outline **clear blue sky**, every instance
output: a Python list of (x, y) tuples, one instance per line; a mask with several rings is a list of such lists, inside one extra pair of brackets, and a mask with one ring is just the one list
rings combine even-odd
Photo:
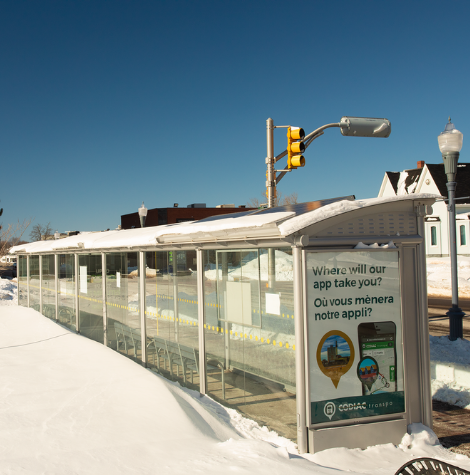
[[(416, 167), (417, 160), (441, 163), (436, 136), (443, 130), (449, 114), (465, 138), (460, 161), (470, 163), (469, 66), (469, 36), (470, 1), (327, 2), (323, 1), (136, 1), (0, 0), (0, 146), (3, 168), (0, 192), (3, 225), (33, 216), (35, 223), (48, 223), (60, 231), (114, 229), (120, 222), (120, 215), (136, 211), (143, 199), (149, 208), (205, 202), (209, 206), (225, 203), (245, 204), (252, 197), (260, 198), (265, 186), (266, 119), (272, 116), (275, 124), (301, 126), (307, 133), (324, 124), (339, 121), (343, 115), (385, 117), (392, 121), (392, 135), (387, 139), (342, 137), (338, 129), (329, 129), (306, 150), (306, 166), (287, 175), (277, 188), (285, 195), (296, 191), (301, 202), (352, 194), (359, 198), (376, 197), (385, 171)], [(275, 130), (275, 154), (286, 148), (285, 130)], [(285, 167), (285, 158), (277, 167)]]

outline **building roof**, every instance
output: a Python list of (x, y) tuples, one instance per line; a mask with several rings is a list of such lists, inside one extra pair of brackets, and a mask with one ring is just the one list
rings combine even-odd
[[(424, 167), (422, 168), (409, 169), (401, 172), (385, 172), (388, 179), (396, 194), (401, 195), (413, 193), (416, 191), (418, 183), (423, 173)], [(458, 163), (457, 178), (456, 198), (461, 198), (470, 196), (470, 163)], [(447, 177), (444, 170), (444, 164), (430, 164), (426, 163), (425, 166), (428, 170), (438, 189), (441, 196), (447, 197)], [(470, 203), (470, 199), (465, 200), (459, 200), (459, 204), (463, 204)]]
[[(461, 198), (470, 196), (470, 163), (459, 163), (458, 165), (456, 178), (457, 182), (456, 193), (456, 198)], [(447, 197), (447, 186), (446, 188), (447, 178), (444, 171), (444, 164), (426, 164), (433, 179), (441, 195)], [(459, 200), (459, 204), (470, 203), (470, 199), (465, 200)]]
[(419, 168), (415, 169), (405, 170), (402, 172), (386, 172), (387, 175), (394, 190), (397, 195), (402, 195), (407, 194), (414, 193), (417, 187), (418, 182), (421, 176), (423, 168)]

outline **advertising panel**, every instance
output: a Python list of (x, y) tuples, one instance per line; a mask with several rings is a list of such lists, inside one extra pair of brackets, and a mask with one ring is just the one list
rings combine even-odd
[(309, 365), (311, 424), (405, 412), (404, 394), (402, 334), (398, 251), (376, 251), (307, 252), (306, 259)]

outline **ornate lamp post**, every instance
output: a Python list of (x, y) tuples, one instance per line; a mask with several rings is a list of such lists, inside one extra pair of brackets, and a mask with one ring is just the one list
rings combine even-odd
[(439, 148), (442, 154), (445, 171), (447, 177), (449, 228), (449, 243), (451, 262), (452, 305), (447, 314), (449, 317), (449, 338), (452, 342), (458, 338), (463, 338), (463, 324), (462, 319), (465, 314), (458, 306), (458, 270), (456, 240), (455, 199), (457, 166), (462, 145), (463, 139), (463, 134), (457, 130), (449, 117), (449, 123), (445, 125), (445, 130), (438, 137)]
[(142, 204), (142, 205), (138, 210), (140, 221), (141, 226), (142, 228), (145, 227), (145, 223), (148, 210), (145, 206), (143, 201)]

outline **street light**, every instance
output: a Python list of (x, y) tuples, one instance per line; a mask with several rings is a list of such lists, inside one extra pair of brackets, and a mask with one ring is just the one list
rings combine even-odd
[(449, 230), (449, 240), (451, 263), (452, 306), (447, 313), (449, 317), (450, 340), (454, 341), (458, 338), (463, 338), (463, 324), (462, 319), (465, 314), (458, 306), (458, 276), (457, 261), (456, 238), (455, 198), (457, 165), (463, 140), (463, 134), (457, 130), (449, 117), (449, 121), (444, 130), (438, 137), (439, 146), (443, 159), (445, 172), (447, 176), (448, 204)]
[(141, 228), (143, 228), (145, 227), (145, 223), (148, 210), (145, 206), (143, 201), (142, 204), (142, 205), (138, 210), (140, 220)]

